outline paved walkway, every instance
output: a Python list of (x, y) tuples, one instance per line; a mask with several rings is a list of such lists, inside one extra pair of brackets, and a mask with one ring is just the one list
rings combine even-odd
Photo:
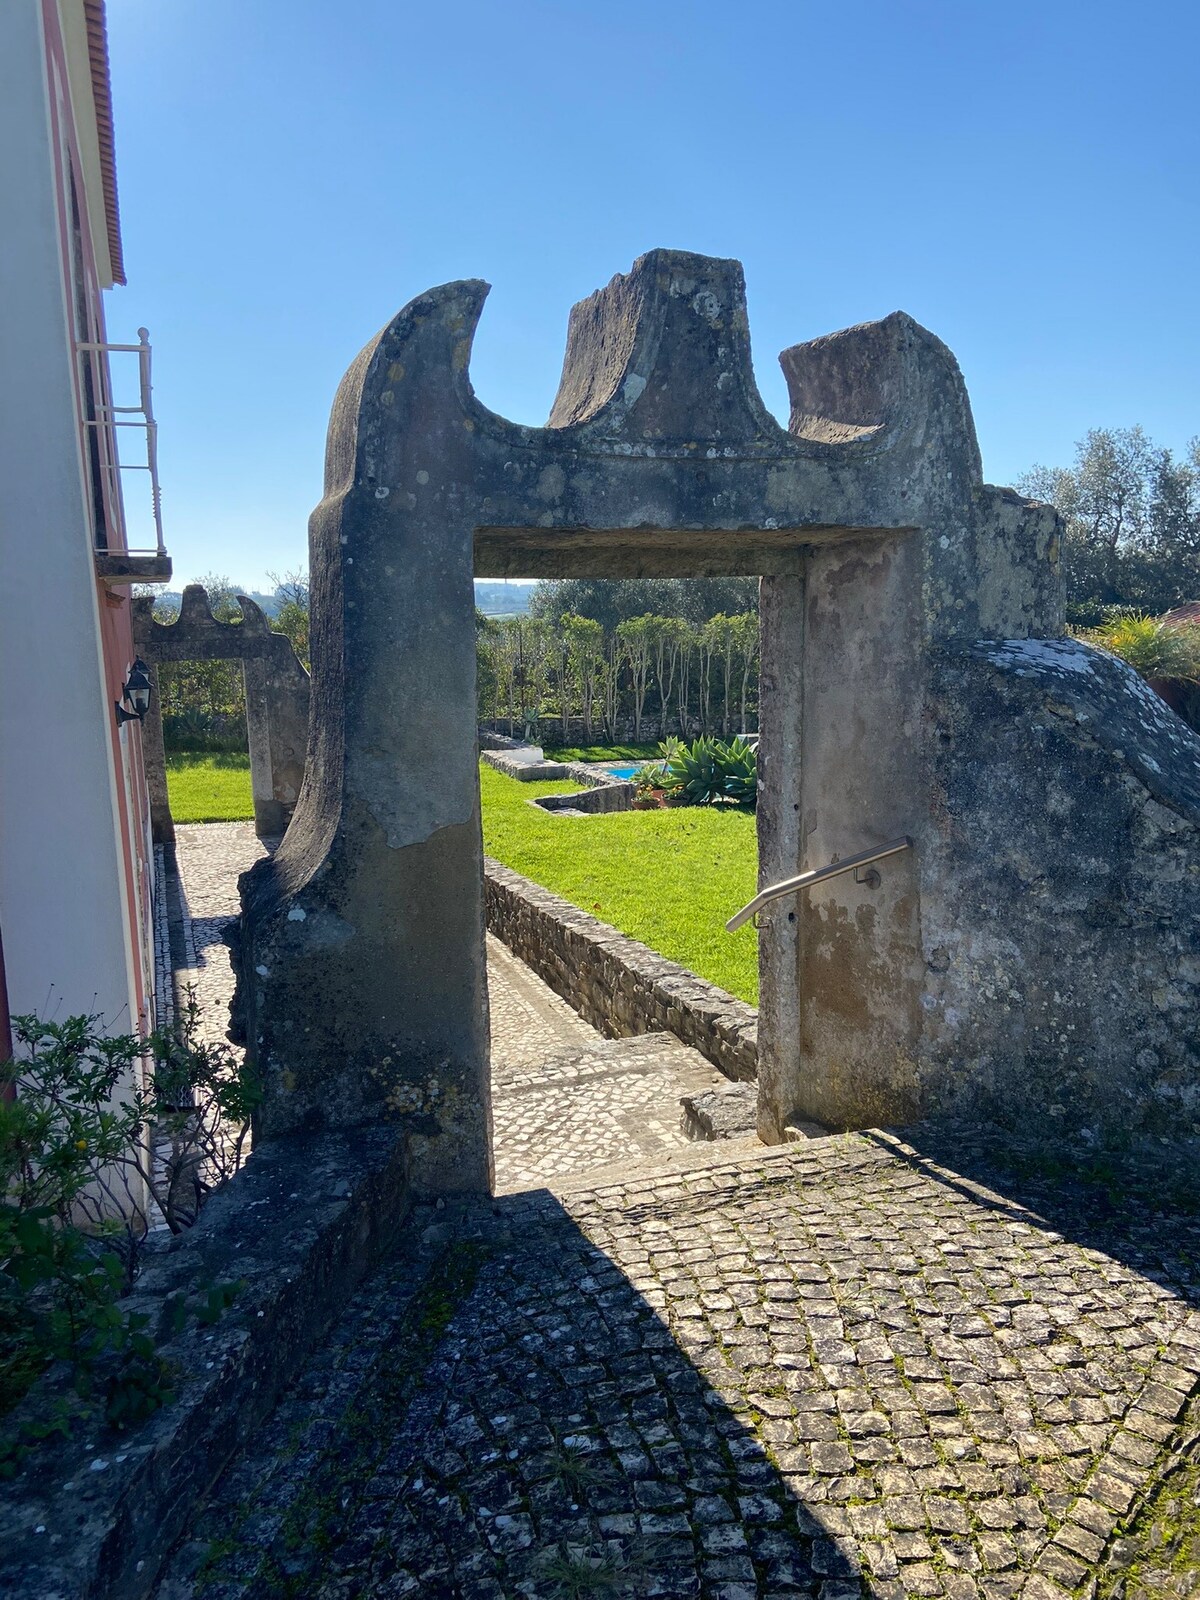
[(717, 1163), (691, 1174), (653, 1174), (557, 1198), (544, 1191), (509, 1197), (476, 1212), (426, 1217), (423, 1250), (368, 1287), (256, 1443), (225, 1476), (192, 1541), (178, 1553), (158, 1600), (255, 1600), (298, 1594), (318, 1600), (611, 1595), (820, 1597), (880, 1596), (1047, 1600), (1085, 1593), (1118, 1525), (1169, 1460), (1176, 1422), (1200, 1374), (1199, 1241), (1195, 1222), (1147, 1217), (1098, 1233), (1083, 1211), (1049, 1220), (884, 1136), (846, 1135)]
[[(505, 1192), (558, 1183), (620, 1163), (688, 1159), (692, 1146), (681, 1130), (680, 1095), (722, 1086), (727, 1081), (697, 1053), (665, 1033), (618, 1041), (604, 1039), (505, 946), (488, 935), (487, 950), (492, 1037), (492, 1094), (497, 1191)], [(237, 877), (266, 852), (249, 823), (178, 826), (176, 848), (182, 910), (182, 960), (175, 979), (179, 987), (194, 986), (206, 1027), (223, 1038), (234, 982), (224, 931), (238, 912)]]
[[(1066, 1185), (999, 1189), (984, 1145), (914, 1132), (911, 1145), (884, 1134), (842, 1135), (772, 1151), (695, 1146), (465, 1207), (415, 1216), (410, 1251), (365, 1286), (269, 1423), (231, 1465), (157, 1591), (157, 1600), (355, 1600), (701, 1596), (716, 1600), (947, 1597), (951, 1600), (1140, 1600), (1193, 1593), (1200, 1564), (1191, 1498), (1200, 1406), (1200, 1222), (1195, 1215), (1106, 1206)], [(518, 971), (496, 1011), (516, 1019), (568, 1059), (582, 1041)], [(504, 1068), (511, 1094), (552, 1095), (531, 1051), (515, 1049)]]

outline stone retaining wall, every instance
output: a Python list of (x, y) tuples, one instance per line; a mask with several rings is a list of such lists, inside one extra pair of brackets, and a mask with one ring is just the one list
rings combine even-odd
[[(52, 1438), (30, 1452), (0, 1502), (0, 1598), (19, 1600), (142, 1600), (152, 1592), (160, 1566), (226, 1462), (267, 1416), (364, 1276), (397, 1243), (409, 1206), (406, 1145), (394, 1126), (305, 1136), (263, 1144), (207, 1204), (196, 1227), (150, 1255), (125, 1305), (147, 1317), (149, 1329), (166, 1331), (177, 1311), (183, 1328), (158, 1348), (173, 1378), (176, 1398), (124, 1432), (114, 1433), (104, 1424), (101, 1400), (79, 1401), (54, 1369), (5, 1421), (13, 1431), (64, 1404), (74, 1425), (66, 1438)], [(231, 1307), (211, 1326), (200, 1323), (195, 1312), (215, 1284), (240, 1285)]]
[(609, 1037), (627, 1037), (654, 1031), (667, 1031), (694, 1048), (730, 1079), (753, 1080), (757, 1072), (757, 1010), (500, 864), (485, 858), (485, 909), (488, 928), (590, 1024)]

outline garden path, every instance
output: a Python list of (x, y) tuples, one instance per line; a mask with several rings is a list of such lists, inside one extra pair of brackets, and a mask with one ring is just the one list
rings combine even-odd
[[(722, 1086), (727, 1081), (696, 1052), (665, 1033), (618, 1041), (604, 1039), (505, 946), (489, 935), (487, 950), (492, 1036), (492, 1098), (497, 1192), (557, 1184), (593, 1170), (628, 1162), (688, 1160), (693, 1147), (681, 1130), (680, 1096)], [(248, 822), (177, 826), (176, 855), (178, 882), (176, 987), (194, 986), (206, 1029), (223, 1038), (235, 981), (223, 933), (238, 913), (237, 877), (267, 851)]]
[[(640, 1595), (729, 1600), (912, 1600), (1054, 1600), (1191, 1595), (1200, 1559), (1192, 1496), (1200, 1415), (1200, 1222), (1193, 1207), (1111, 1203), (1103, 1190), (1052, 1176), (1019, 1181), (996, 1166), (996, 1147), (964, 1130), (834, 1135), (771, 1151), (709, 1145), (555, 1179), (552, 1185), (416, 1213), (407, 1248), (365, 1285), (268, 1421), (233, 1460), (156, 1590), (156, 1600), (497, 1600)], [(568, 1057), (580, 1044), (577, 1025), (514, 974), (497, 1022)], [(537, 1074), (537, 1047), (527, 1043), (509, 1064), (510, 1081)]]

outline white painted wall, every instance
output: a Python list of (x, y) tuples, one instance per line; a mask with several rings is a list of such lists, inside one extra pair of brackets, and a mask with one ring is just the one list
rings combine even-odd
[(136, 1028), (133, 962), (120, 848), (115, 768), (109, 728), (113, 713), (104, 684), (95, 577), (72, 377), (72, 341), (63, 278), (41, 15), (39, 0), (4, 0), (0, 5), (0, 193), (6, 197), (0, 240), (0, 536), (4, 577), (0, 587), (0, 915), (11, 1010), (57, 1017), (97, 1010), (116, 1032)]

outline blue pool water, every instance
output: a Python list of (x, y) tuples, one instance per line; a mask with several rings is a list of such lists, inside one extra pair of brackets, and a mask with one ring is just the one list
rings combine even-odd
[(605, 771), (616, 778), (629, 781), (637, 777), (640, 770), (640, 764), (625, 764), (605, 767)]

